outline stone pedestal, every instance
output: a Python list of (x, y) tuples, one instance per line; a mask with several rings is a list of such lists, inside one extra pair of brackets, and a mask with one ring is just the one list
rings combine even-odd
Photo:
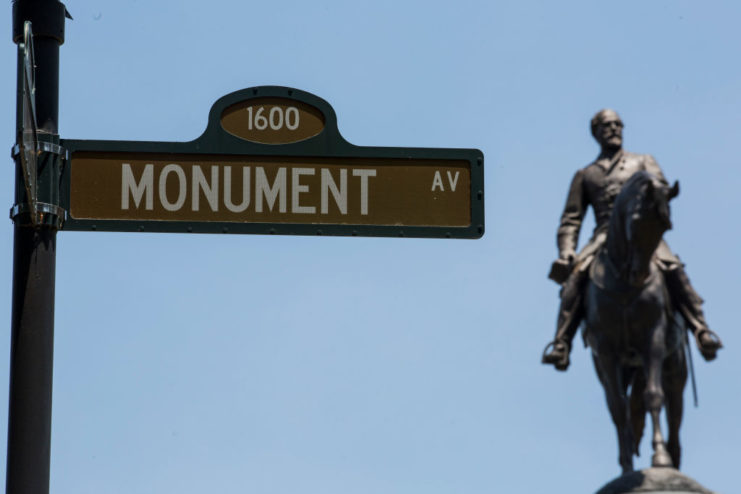
[(650, 494), (717, 494), (703, 486), (693, 479), (672, 468), (649, 468), (618, 477), (601, 488), (596, 494), (631, 494), (635, 493)]

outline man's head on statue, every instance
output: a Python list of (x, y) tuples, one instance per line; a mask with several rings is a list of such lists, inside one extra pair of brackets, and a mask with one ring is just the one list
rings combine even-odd
[(603, 151), (614, 151), (619, 150), (622, 146), (622, 134), (623, 124), (618, 114), (614, 110), (608, 109), (604, 109), (595, 114), (591, 121), (591, 130), (594, 137), (600, 145)]

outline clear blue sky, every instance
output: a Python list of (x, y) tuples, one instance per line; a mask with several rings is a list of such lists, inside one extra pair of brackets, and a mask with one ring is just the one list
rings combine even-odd
[[(693, 409), (688, 386), (683, 429), (683, 471), (721, 493), (737, 492), (741, 400), (738, 284), (740, 276), (741, 159), (738, 150), (741, 116), (739, 2), (632, 1), (609, 4), (589, 1), (404, 2), (274, 1), (68, 1), (67, 39), (61, 50), (60, 133), (65, 138), (127, 140), (188, 141), (202, 134), (212, 102), (230, 92), (257, 85), (289, 85), (318, 95), (334, 106), (342, 136), (356, 145), (480, 148), (485, 154), (487, 234), (479, 241), (60, 232), (58, 237), (55, 359), (51, 484), (53, 493), (251, 492), (264, 494), (591, 492), (618, 473), (616, 436), (587, 349), (575, 347), (572, 366), (565, 375), (539, 363), (541, 350), (553, 335), (558, 287), (545, 277), (556, 252), (555, 232), (571, 176), (598, 154), (587, 124), (599, 108), (614, 107), (624, 119), (626, 149), (653, 154), (670, 180), (679, 179), (682, 192), (672, 205), (675, 229), (666, 235), (705, 301), (708, 320), (727, 346), (711, 365), (694, 353), (701, 408)], [(14, 139), (15, 47), (10, 40), (10, 1), (1, 28), (0, 132), (9, 151)], [(7, 219), (0, 234), (0, 319), (10, 323), (12, 224)], [(9, 333), (0, 338), (0, 396), (7, 396)], [(13, 164), (7, 156), (0, 205), (12, 206)], [(0, 456), (4, 456), (6, 407), (0, 406)], [(648, 466), (651, 445), (644, 441), (637, 468)]]

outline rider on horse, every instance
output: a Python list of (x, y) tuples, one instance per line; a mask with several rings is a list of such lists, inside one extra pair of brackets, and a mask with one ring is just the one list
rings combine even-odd
[[(630, 153), (622, 150), (622, 135), (623, 123), (615, 111), (606, 109), (596, 113), (591, 122), (591, 133), (601, 146), (601, 153), (595, 161), (576, 173), (572, 181), (557, 236), (559, 259), (554, 262), (549, 277), (562, 285), (560, 306), (555, 339), (547, 346), (542, 359), (543, 363), (552, 364), (560, 371), (566, 370), (569, 365), (569, 355), (573, 339), (584, 315), (583, 292), (589, 273), (589, 268), (596, 254), (605, 241), (607, 227), (614, 202), (624, 183), (635, 173), (642, 170), (652, 173), (666, 182), (658, 165), (652, 156)], [(700, 352), (706, 360), (713, 360), (722, 343), (716, 334), (708, 328), (701, 306), (703, 301), (692, 287), (680, 261), (662, 240), (656, 251), (656, 262), (664, 275), (674, 308), (679, 312), (694, 335)], [(588, 244), (577, 255), (576, 250), (582, 221), (589, 205), (593, 208), (596, 220), (596, 228)]]

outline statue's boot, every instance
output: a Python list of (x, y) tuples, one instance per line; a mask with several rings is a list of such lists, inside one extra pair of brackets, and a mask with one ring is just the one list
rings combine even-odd
[(554, 365), (557, 370), (566, 371), (570, 363), (569, 355), (573, 340), (583, 316), (583, 308), (581, 290), (581, 273), (573, 273), (567, 280), (563, 287), (557, 323), (557, 327), (554, 340), (547, 345), (542, 356), (542, 363)]
[(702, 299), (693, 288), (681, 264), (677, 264), (664, 272), (671, 298), (675, 306), (682, 315), (695, 338), (700, 352), (705, 359), (709, 361), (716, 358), (718, 350), (724, 346), (716, 333), (709, 329), (702, 310)]

